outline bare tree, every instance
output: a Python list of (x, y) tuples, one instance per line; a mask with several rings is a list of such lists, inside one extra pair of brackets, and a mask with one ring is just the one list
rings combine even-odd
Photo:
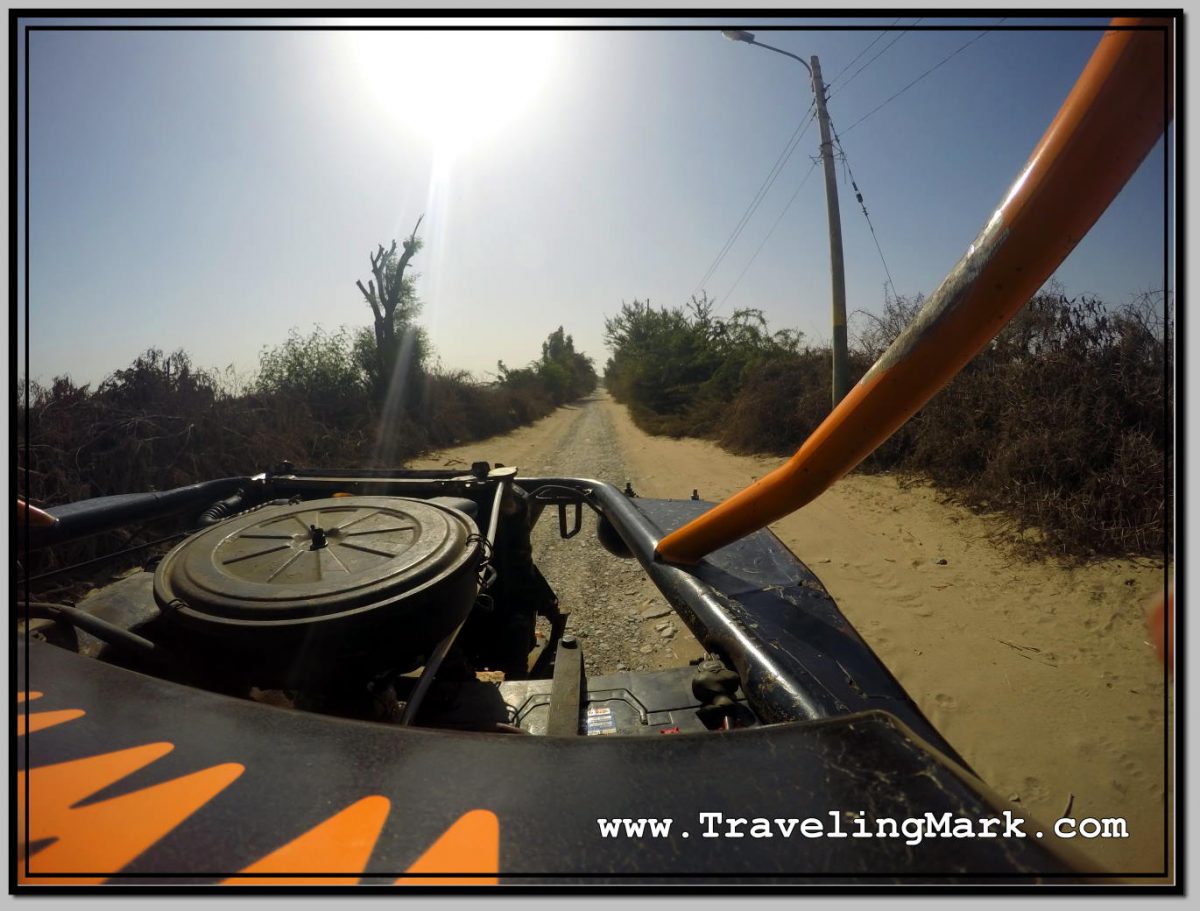
[(421, 215), (408, 238), (403, 241), (401, 253), (397, 254), (397, 244), (394, 239), (389, 249), (385, 250), (382, 243), (376, 252), (370, 255), (372, 278), (365, 288), (360, 279), (355, 283), (370, 305), (374, 316), (374, 328), (377, 347), (381, 353), (395, 351), (396, 311), (401, 304), (410, 302), (412, 297), (412, 281), (406, 281), (404, 274), (412, 258), (424, 244), (416, 235), (424, 215)]

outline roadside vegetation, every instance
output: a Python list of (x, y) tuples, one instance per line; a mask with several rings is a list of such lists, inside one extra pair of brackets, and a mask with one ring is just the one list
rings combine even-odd
[(388, 424), (381, 421), (389, 400), (371, 395), (373, 380), (351, 331), (316, 329), (307, 336), (294, 330), (283, 344), (263, 350), (257, 375), (247, 378), (195, 368), (186, 352), (148, 351), (92, 389), (60, 376), (47, 386), (31, 383), (28, 400), (20, 388), (17, 413), (18, 463), (23, 487), (34, 504), (56, 504), (94, 496), (172, 487), (211, 477), (240, 474), (289, 460), (296, 464), (341, 467), (381, 465), (381, 451), (401, 462), (429, 449), (483, 438), (537, 420), (560, 404), (591, 392), (597, 380), (589, 358), (576, 351), (561, 327), (550, 334), (541, 358), (523, 369), (503, 369), (498, 379), (488, 381), (420, 359), (410, 371), (411, 388), (395, 393), (405, 406)]
[[(1016, 539), (1037, 552), (1084, 559), (1101, 555), (1161, 556), (1171, 540), (1173, 411), (1169, 337), (1162, 295), (1149, 294), (1124, 307), (1113, 307), (1051, 289), (1036, 295), (1012, 322), (964, 371), (858, 468), (865, 472), (895, 471), (908, 480), (929, 481), (958, 502), (1001, 517)], [(653, 433), (707, 437), (733, 452), (791, 455), (830, 412), (831, 355), (828, 348), (808, 346), (796, 332), (770, 332), (760, 312), (742, 309), (722, 319), (703, 296), (679, 308), (659, 308), (635, 300), (606, 321), (606, 340), (612, 353), (605, 370), (605, 384), (642, 428)], [(862, 314), (850, 356), (851, 381), (856, 382), (906, 325), (923, 300), (890, 297), (881, 316)]]
[[(364, 293), (377, 317), (372, 327), (292, 331), (283, 343), (262, 350), (256, 370), (247, 375), (199, 369), (185, 351), (148, 350), (92, 388), (60, 375), (47, 384), (19, 382), (16, 405), (18, 494), (36, 506), (50, 506), (98, 496), (172, 488), (205, 479), (254, 473), (286, 460), (298, 466), (347, 467), (392, 467), (431, 449), (482, 439), (531, 422), (595, 389), (597, 377), (591, 358), (575, 349), (572, 337), (560, 326), (547, 336), (539, 358), (523, 368), (508, 368), (501, 362), (498, 377), (484, 379), (441, 365), (418, 321), (420, 306), (404, 268), (420, 246), (415, 229), (400, 251), (381, 247), (371, 258), (373, 278)], [(137, 533), (102, 537), (63, 549), (62, 558), (69, 563), (146, 537)]]

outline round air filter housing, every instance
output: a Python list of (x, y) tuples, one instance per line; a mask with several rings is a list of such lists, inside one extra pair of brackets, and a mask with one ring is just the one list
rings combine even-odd
[(353, 675), (357, 678), (412, 663), (427, 653), (465, 618), (478, 594), (479, 541), (473, 521), (456, 509), (426, 501), (388, 497), (340, 497), (269, 507), (227, 520), (180, 543), (159, 563), (154, 580), (155, 598), (169, 624), (188, 634), (187, 643), (209, 650), (228, 672), (257, 685), (293, 687)]

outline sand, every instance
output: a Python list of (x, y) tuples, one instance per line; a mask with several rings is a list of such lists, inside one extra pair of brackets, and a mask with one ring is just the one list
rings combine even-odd
[[(995, 541), (998, 522), (945, 502), (929, 487), (905, 485), (892, 476), (851, 475), (804, 508), (771, 528), (822, 580), (842, 610), (935, 725), (982, 778), (1030, 818), (1049, 826), (1061, 816), (1126, 819), (1127, 839), (1075, 839), (1072, 845), (1104, 869), (1123, 874), (1162, 874), (1167, 868), (1168, 736), (1171, 687), (1151, 645), (1145, 619), (1148, 604), (1164, 589), (1164, 566), (1146, 561), (1115, 560), (1073, 568), (1051, 560), (1028, 562)], [(687, 498), (696, 487), (704, 500), (720, 500), (776, 467), (780, 459), (732, 455), (705, 441), (647, 436), (635, 427), (622, 407), (603, 395), (595, 406), (608, 410), (630, 478), (607, 479), (619, 484), (628, 479), (641, 496)], [(482, 458), (518, 466), (530, 474), (552, 469), (570, 474), (570, 466), (545, 465), (546, 447), (570, 429), (572, 410), (562, 409), (537, 424), (494, 439), (437, 454), (420, 464)]]

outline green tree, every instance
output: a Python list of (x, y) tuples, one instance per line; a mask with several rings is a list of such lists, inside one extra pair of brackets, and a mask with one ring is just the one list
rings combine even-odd
[(647, 301), (624, 302), (618, 314), (605, 320), (606, 342), (613, 353), (606, 367), (606, 382), (617, 399), (645, 408), (658, 415), (681, 415), (703, 402), (724, 403), (732, 400), (755, 365), (799, 350), (803, 336), (797, 330), (770, 331), (761, 310), (739, 309), (726, 318), (715, 316), (713, 303), (705, 294), (691, 299), (684, 307), (656, 308)]
[(561, 324), (542, 344), (542, 354), (534, 369), (555, 404), (562, 404), (586, 394), (596, 388), (597, 378), (592, 359), (581, 352), (576, 352), (572, 336), (566, 334)]

